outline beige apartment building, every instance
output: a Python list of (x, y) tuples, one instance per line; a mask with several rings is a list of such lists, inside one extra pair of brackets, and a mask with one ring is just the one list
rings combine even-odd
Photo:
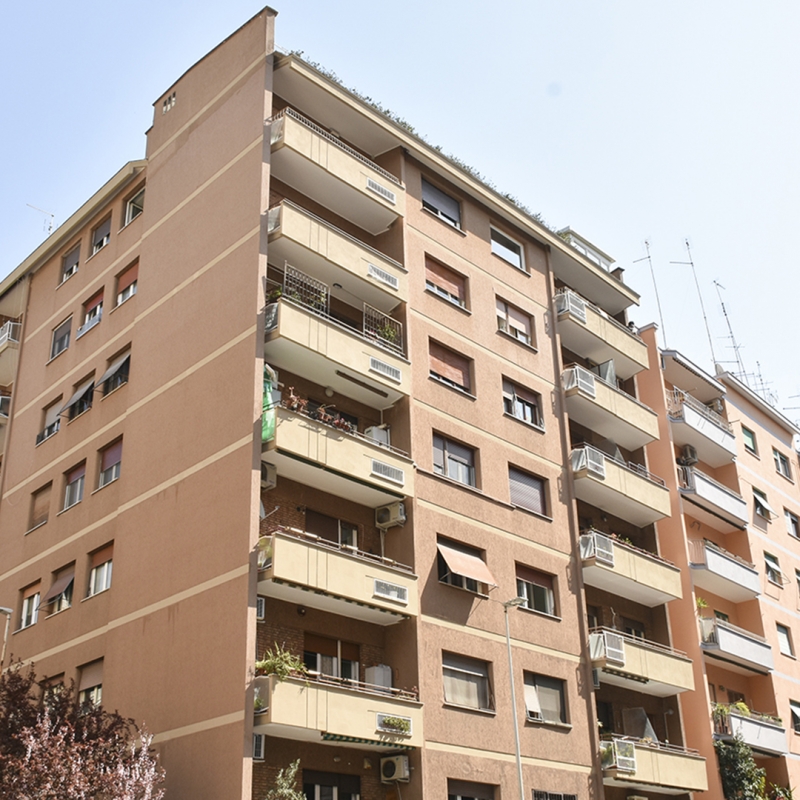
[[(13, 610), (7, 649), (51, 681), (74, 680), (83, 698), (147, 723), (166, 773), (169, 798), (263, 798), (277, 771), (299, 757), (309, 800), (409, 798), (572, 800), (650, 798), (707, 791), (721, 798), (713, 741), (741, 731), (774, 783), (795, 785), (791, 738), (800, 722), (793, 632), (800, 605), (796, 428), (731, 375), (709, 376), (678, 353), (658, 350), (653, 326), (637, 330), (626, 314), (639, 300), (608, 256), (570, 229), (558, 235), (300, 57), (274, 51), (275, 12), (267, 7), (196, 64), (156, 101), (144, 159), (128, 163), (0, 284), (0, 605)], [(276, 660), (304, 664), (306, 674), (275, 672)]]

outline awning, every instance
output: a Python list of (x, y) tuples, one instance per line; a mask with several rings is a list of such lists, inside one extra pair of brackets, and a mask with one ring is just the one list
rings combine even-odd
[(130, 358), (130, 352), (126, 352), (112, 363), (106, 371), (97, 382), (98, 385), (101, 385), (114, 376), (116, 373), (120, 371), (123, 366)]
[(66, 592), (72, 584), (74, 580), (74, 571), (58, 578), (53, 584), (42, 600), (42, 605), (48, 604), (53, 602), (60, 596)]
[(451, 547), (442, 543), (437, 544), (439, 552), (444, 559), (451, 573), (476, 580), (481, 583), (496, 587), (496, 581), (484, 561), (477, 556)]
[(362, 744), (378, 747), (386, 747), (394, 749), (412, 750), (416, 748), (408, 745), (400, 744), (391, 740), (383, 741), (335, 734), (324, 732), (320, 735), (323, 741), (331, 741), (347, 743)]
[(58, 415), (62, 416), (67, 413), (72, 406), (76, 404), (87, 394), (93, 391), (95, 384), (91, 381), (88, 382), (81, 385), (71, 397), (67, 403), (60, 409)]
[(777, 518), (777, 514), (771, 507), (766, 499), (754, 493), (754, 500), (757, 512), (763, 516), (769, 518)]

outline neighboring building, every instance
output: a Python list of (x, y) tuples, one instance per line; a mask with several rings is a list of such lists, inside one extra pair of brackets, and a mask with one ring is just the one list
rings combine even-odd
[[(53, 681), (74, 679), (83, 698), (146, 722), (167, 772), (169, 797), (262, 798), (278, 769), (300, 757), (304, 789), (310, 800), (445, 797), (491, 800), (518, 795), (518, 752), (526, 798), (623, 798), (720, 790), (711, 740), (741, 727), (768, 761), (769, 779), (794, 786), (784, 728), (754, 715), (711, 713), (709, 702), (736, 702), (800, 721), (792, 633), (799, 603), (791, 537), (774, 545), (772, 507), (799, 530), (792, 425), (728, 374), (712, 379), (675, 352), (658, 353), (653, 327), (636, 331), (625, 314), (639, 299), (607, 256), (571, 230), (558, 235), (296, 55), (273, 52), (274, 12), (266, 8), (190, 69), (157, 100), (144, 160), (129, 163), (0, 284), (0, 605), (15, 609), (7, 649)], [(289, 655), (309, 672), (280, 679), (255, 663)], [(728, 620), (696, 622), (695, 593)], [(703, 474), (728, 505), (716, 511), (701, 497)], [(721, 652), (743, 627), (751, 633), (738, 657)], [(753, 516), (737, 492), (760, 491)], [(719, 558), (745, 576), (715, 575)], [(775, 673), (772, 650), (789, 658)]]

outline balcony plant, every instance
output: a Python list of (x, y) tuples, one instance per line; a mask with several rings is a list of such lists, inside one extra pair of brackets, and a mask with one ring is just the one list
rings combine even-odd
[(268, 649), (265, 653), (263, 659), (255, 661), (255, 667), (256, 675), (268, 676), (273, 674), (280, 683), (290, 676), (303, 677), (308, 676), (308, 671), (300, 657), (290, 652), (281, 645), (276, 644), (274, 649)]
[(409, 719), (403, 717), (393, 716), (384, 716), (381, 720), (381, 729), (390, 730), (399, 734), (406, 735), (410, 734), (411, 728), (411, 723)]

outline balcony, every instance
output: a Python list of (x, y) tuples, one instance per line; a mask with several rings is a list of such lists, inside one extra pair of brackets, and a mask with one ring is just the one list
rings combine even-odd
[(599, 365), (613, 359), (617, 375), (623, 379), (628, 379), (648, 366), (647, 348), (643, 341), (632, 331), (574, 292), (567, 289), (556, 294), (556, 311), (558, 319), (558, 329), (562, 344), (571, 351)]
[(678, 472), (680, 484), (679, 490), (683, 500), (685, 512), (721, 532), (728, 533), (745, 528), (748, 520), (746, 502), (738, 493), (721, 484), (702, 472), (692, 467), (679, 467)]
[(705, 759), (695, 751), (672, 745), (626, 737), (615, 736), (600, 742), (600, 755), (604, 786), (610, 786), (654, 792), (658, 794), (679, 794), (704, 791), (708, 789)]
[(699, 460), (715, 468), (730, 463), (736, 454), (736, 442), (732, 427), (722, 416), (690, 395), (677, 388), (667, 394), (668, 415), (673, 443), (680, 446), (690, 446), (695, 448)]
[(6, 432), (10, 412), (11, 396), (0, 396), (0, 456), (4, 451)]
[(271, 118), (271, 176), (292, 186), (310, 198), (372, 234), (382, 233), (398, 218), (404, 215), (405, 189), (397, 178), (333, 135), (290, 108), (286, 108)]
[(644, 527), (671, 514), (669, 492), (662, 479), (652, 475), (639, 465), (623, 463), (587, 444), (571, 450), (571, 463), (576, 497), (613, 515), (630, 522), (638, 527)]
[(584, 582), (588, 585), (634, 601), (648, 607), (654, 607), (682, 597), (681, 581), (679, 568), (655, 555), (595, 531), (590, 531), (580, 536), (580, 550)]
[[(423, 740), (422, 704), (416, 699), (416, 693), (407, 692), (313, 674), (308, 677), (290, 677), (280, 683), (274, 675), (255, 678), (255, 683), (259, 698), (265, 703), (265, 712), (255, 716), (254, 731), (274, 737), (336, 745), (341, 743), (349, 747), (372, 750), (381, 748), (408, 749), (421, 747)], [(407, 722), (407, 732), (398, 732), (396, 725), (398, 719)]]
[(712, 711), (715, 739), (730, 740), (739, 734), (746, 744), (751, 747), (755, 755), (782, 756), (788, 754), (788, 748), (786, 731), (781, 721), (775, 717), (750, 711), (746, 708), (739, 709), (734, 705), (728, 706), (720, 704), (713, 704)]
[(562, 374), (562, 382), (565, 393), (567, 410), (571, 419), (613, 441), (627, 450), (636, 450), (658, 438), (658, 418), (656, 413), (629, 395), (619, 390), (588, 370), (578, 365), (571, 365)]
[(268, 211), (269, 260), (277, 264), (291, 263), (302, 264), (307, 272), (318, 280), (330, 285), (338, 282), (349, 294), (362, 298), (367, 303), (388, 314), (400, 303), (408, 300), (407, 272), (399, 263), (288, 200), (284, 200)]
[(274, 409), (276, 417), (274, 438), (263, 445), (262, 460), (272, 464), (277, 468), (278, 479), (282, 476), (365, 506), (377, 507), (414, 494), (414, 464), (407, 454), (355, 431), (349, 432), (312, 418), (306, 414), (279, 406)]
[(21, 333), (21, 323), (9, 319), (0, 328), (0, 385), (8, 386), (13, 383), (16, 371)]
[(600, 683), (632, 689), (637, 692), (658, 697), (666, 697), (694, 689), (692, 661), (683, 653), (661, 644), (638, 638), (610, 629), (593, 629), (589, 635), (589, 650), (593, 669), (599, 670)]
[(719, 619), (704, 617), (699, 620), (701, 637), (701, 646), (706, 657), (725, 662), (726, 668), (741, 674), (767, 674), (775, 667), (771, 647), (763, 637)]
[(759, 573), (754, 565), (725, 550), (712, 542), (705, 540), (690, 540), (690, 563), (695, 586), (735, 603), (744, 602), (758, 597), (761, 593), (761, 589)]
[(389, 625), (418, 614), (417, 578), (409, 567), (347, 546), (341, 546), (300, 530), (281, 528), (260, 541), (260, 566), (258, 591), (261, 595), (381, 625)]
[(362, 309), (353, 309), (345, 322), (334, 316), (330, 308), (330, 294), (327, 286), (287, 266), (284, 285), (272, 289), (270, 296), (274, 301), (266, 307), (266, 326), (265, 357), (272, 366), (311, 378), (315, 382), (371, 407), (384, 408), (392, 405), (410, 392), (410, 367), (403, 354), (403, 325), (366, 304)]

